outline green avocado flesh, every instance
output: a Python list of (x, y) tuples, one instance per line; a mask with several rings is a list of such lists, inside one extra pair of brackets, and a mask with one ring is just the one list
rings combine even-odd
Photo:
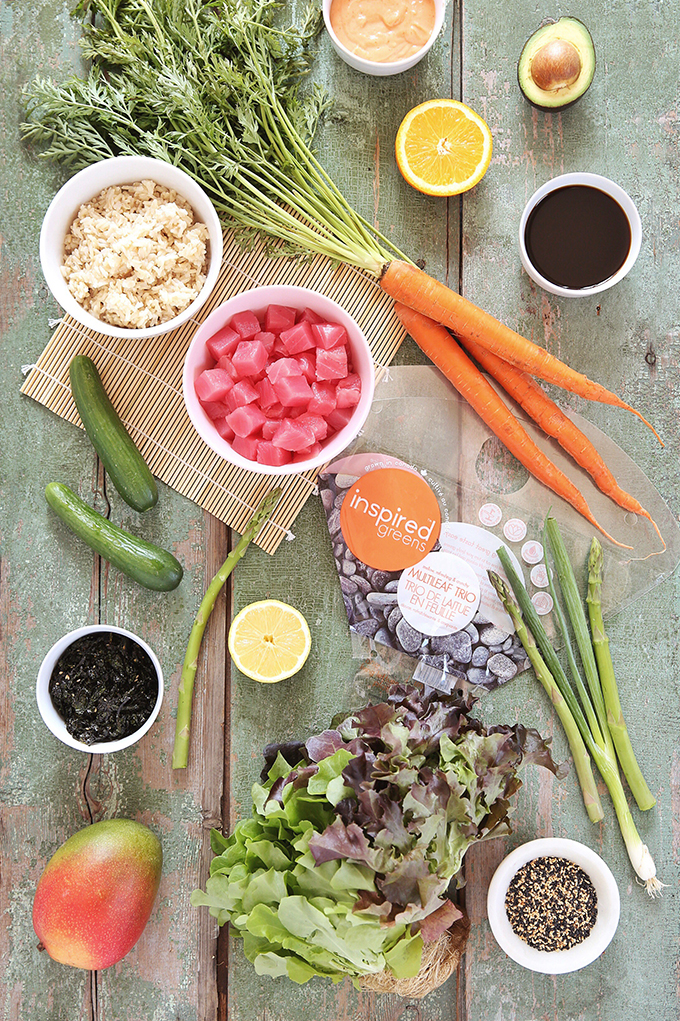
[(595, 69), (595, 49), (589, 31), (579, 19), (564, 17), (539, 28), (528, 40), (521, 53), (518, 65), (518, 79), (521, 90), (532, 105), (547, 110), (564, 108), (577, 100), (586, 92), (592, 81)]

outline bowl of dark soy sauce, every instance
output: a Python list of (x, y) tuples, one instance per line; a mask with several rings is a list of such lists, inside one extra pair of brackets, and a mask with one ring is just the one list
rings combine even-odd
[(55, 737), (72, 748), (92, 754), (115, 752), (132, 746), (150, 730), (159, 715), (164, 691), (163, 676), (159, 661), (149, 645), (130, 631), (110, 625), (90, 625), (72, 631), (55, 643), (45, 657), (38, 672), (36, 695), (39, 710), (44, 722)]
[(570, 173), (555, 178), (537, 190), (525, 207), (519, 226), (520, 257), (523, 267), (534, 282), (548, 292), (565, 297), (584, 297), (602, 292), (618, 283), (632, 268), (640, 251), (642, 232), (639, 214), (630, 196), (617, 183), (599, 175), (587, 173)]

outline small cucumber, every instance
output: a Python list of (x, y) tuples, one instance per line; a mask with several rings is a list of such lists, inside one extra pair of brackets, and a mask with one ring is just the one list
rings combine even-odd
[(87, 355), (77, 355), (71, 361), (69, 371), (71, 387), (75, 403), (87, 434), (119, 494), (134, 509), (140, 512), (150, 509), (157, 503), (158, 495), (155, 481), (139, 450), (130, 436), (107, 395), (95, 364)]
[(45, 495), (48, 504), (74, 533), (105, 559), (142, 586), (157, 591), (167, 591), (175, 589), (180, 583), (183, 573), (182, 566), (174, 556), (166, 550), (133, 535), (109, 521), (93, 509), (64, 484), (51, 482), (46, 486)]

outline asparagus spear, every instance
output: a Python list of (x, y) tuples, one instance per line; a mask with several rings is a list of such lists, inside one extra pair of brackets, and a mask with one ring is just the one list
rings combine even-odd
[(644, 778), (634, 753), (625, 721), (622, 713), (614, 669), (602, 615), (601, 592), (603, 565), (603, 550), (598, 540), (593, 537), (588, 562), (588, 590), (586, 599), (592, 635), (592, 643), (596, 660), (606, 708), (608, 725), (620, 764), (638, 806), (642, 810), (652, 809), (656, 802)]
[(525, 650), (536, 675), (549, 697), (562, 724), (570, 746), (587, 813), (592, 822), (598, 822), (605, 818), (592, 770), (591, 760), (582, 738), (580, 731), (568, 706), (542, 656), (531, 633), (527, 627), (518, 604), (506, 582), (496, 572), (488, 571), (488, 576), (506, 611), (512, 619), (515, 631)]
[(261, 502), (250, 519), (237, 545), (230, 553), (210, 583), (198, 609), (190, 634), (180, 679), (175, 736), (172, 760), (172, 768), (186, 768), (188, 761), (190, 727), (194, 684), (202, 638), (209, 618), (221, 589), (236, 565), (244, 555), (249, 544), (256, 536), (274, 509), (282, 493), (281, 488), (274, 488)]

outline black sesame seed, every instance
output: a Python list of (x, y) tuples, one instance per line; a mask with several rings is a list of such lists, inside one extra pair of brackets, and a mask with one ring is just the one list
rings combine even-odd
[(511, 881), (506, 894), (505, 907), (509, 922), (516, 935), (534, 949), (549, 952), (568, 949), (582, 942), (590, 933), (597, 919), (597, 893), (587, 873), (573, 861), (559, 857), (540, 857), (528, 862), (519, 869)]

